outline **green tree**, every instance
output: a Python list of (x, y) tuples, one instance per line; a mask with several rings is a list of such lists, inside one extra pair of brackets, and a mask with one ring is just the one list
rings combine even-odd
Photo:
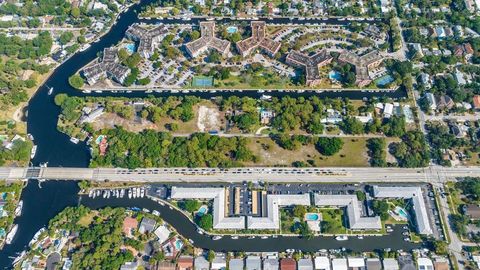
[(79, 75), (71, 75), (68, 80), (70, 85), (75, 88), (77, 89), (81, 89), (84, 85), (84, 81), (82, 77)]
[(330, 138), (326, 137), (319, 137), (316, 146), (317, 149), (322, 155), (331, 156), (339, 152), (342, 148), (344, 143), (343, 142), (340, 138), (334, 137)]

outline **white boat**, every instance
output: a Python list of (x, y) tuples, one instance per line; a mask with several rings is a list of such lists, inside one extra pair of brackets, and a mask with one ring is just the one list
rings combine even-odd
[(232, 236), (231, 239), (236, 240), (240, 238), (237, 236)]
[(26, 254), (26, 251), (25, 250), (23, 251), (16, 257), (14, 259), (12, 263), (13, 267), (14, 266), (20, 262)]
[(140, 189), (141, 188), (136, 188), (137, 192), (137, 197), (140, 197), (141, 194)]
[(132, 191), (130, 188), (128, 191), (128, 197), (129, 199), (132, 198)]
[(32, 149), (31, 150), (31, 155), (30, 156), (32, 160), (34, 157), (35, 157), (37, 149), (37, 145), (33, 145)]
[(160, 212), (156, 211), (158, 210), (154, 210), (153, 209), (152, 214), (156, 216), (160, 216)]
[(268, 239), (268, 236), (262, 236), (261, 239)]
[(145, 208), (143, 208), (142, 211), (146, 213), (150, 213), (150, 210), (149, 210)]
[(140, 191), (140, 197), (143, 198), (145, 194), (145, 190), (142, 188)]
[(32, 134), (28, 133), (27, 136), (28, 139), (32, 141), (34, 140), (34, 138)]
[(103, 191), (103, 197), (104, 199), (107, 198), (107, 191)]
[(22, 212), (23, 204), (23, 200), (20, 200), (14, 212), (15, 216), (20, 216)]
[(45, 227), (41, 228), (39, 231), (38, 230), (35, 234), (32, 239), (29, 243), (28, 245), (31, 246), (36, 242), (38, 241), (41, 234), (46, 231), (46, 228)]
[(200, 228), (198, 228), (197, 231), (197, 233), (202, 234), (204, 234), (204, 231)]
[(123, 188), (120, 192), (120, 198), (123, 198), (125, 194), (125, 190)]
[(16, 234), (18, 229), (18, 225), (16, 223), (9, 232), (6, 237), (5, 243), (8, 245), (12, 243), (12, 241)]
[(217, 241), (215, 240), (220, 240), (222, 237), (223, 236), (215, 235), (217, 236), (213, 236), (212, 239), (212, 240)]
[(101, 195), (101, 191), (99, 190), (96, 191), (96, 196), (99, 197)]
[(83, 45), (80, 49), (79, 51), (83, 51), (87, 49), (91, 46), (88, 42), (87, 44)]
[(90, 198), (93, 196), (94, 192), (93, 190), (90, 190), (88, 196)]
[(108, 189), (107, 194), (107, 199), (110, 198), (111, 194), (111, 193)]
[(133, 193), (132, 195), (134, 199), (135, 198), (137, 197), (137, 193), (136, 188), (131, 189), (133, 190), (132, 194)]
[(295, 249), (286, 249), (286, 252), (289, 253), (294, 253), (295, 251)]
[(53, 87), (50, 87), (47, 94), (50, 95), (53, 93), (54, 89)]
[(92, 198), (95, 198), (96, 197), (96, 193), (97, 192), (93, 191), (92, 196)]
[(358, 239), (361, 239), (359, 240), (364, 239), (364, 237), (360, 235), (359, 237), (358, 235)]
[(339, 236), (335, 237), (336, 240), (339, 241), (344, 241), (348, 240), (348, 237), (344, 235)]
[(70, 140), (72, 143), (77, 144), (78, 144), (80, 140), (78, 138), (72, 137), (71, 136)]
[(260, 98), (262, 100), (271, 100), (272, 98), (272, 96), (271, 95), (267, 95), (263, 94)]

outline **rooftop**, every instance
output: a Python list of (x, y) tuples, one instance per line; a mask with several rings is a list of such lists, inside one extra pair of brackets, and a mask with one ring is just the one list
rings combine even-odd
[(281, 43), (267, 37), (266, 34), (266, 23), (262, 21), (251, 21), (252, 36), (246, 39), (240, 41), (236, 43), (237, 48), (241, 55), (245, 57), (258, 47), (262, 48), (268, 55), (272, 56), (276, 54), (281, 47)]

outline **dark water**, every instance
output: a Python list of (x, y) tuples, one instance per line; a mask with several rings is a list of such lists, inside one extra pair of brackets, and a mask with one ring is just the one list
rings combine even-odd
[(41, 189), (39, 186), (39, 182), (35, 180), (30, 180), (28, 184), (23, 190), (21, 198), (24, 202), (23, 208), (21, 216), (15, 219), (15, 224), (18, 224), (18, 230), (13, 240), (12, 244), (4, 246), (0, 253), (0, 269), (10, 269), (10, 265), (13, 259), (10, 258), (25, 249), (30, 241), (38, 230), (48, 224), (49, 220), (53, 218), (56, 214), (68, 206), (76, 206), (78, 202), (78, 198), (77, 194), (79, 190), (76, 182), (72, 181), (49, 181), (41, 183)]
[(308, 239), (297, 237), (283, 237), (263, 239), (257, 237), (253, 239), (242, 238), (234, 240), (227, 236), (215, 241), (209, 237), (196, 232), (196, 227), (186, 216), (174, 209), (171, 209), (167, 206), (163, 206), (154, 201), (147, 198), (125, 199), (111, 198), (107, 199), (82, 197), (80, 203), (93, 209), (103, 208), (108, 206), (115, 207), (137, 207), (141, 209), (145, 208), (151, 211), (155, 210), (159, 211), (162, 218), (171, 225), (183, 236), (194, 241), (195, 246), (216, 251), (240, 251), (253, 252), (284, 251), (287, 249), (293, 249), (312, 252), (321, 249), (338, 249), (344, 247), (353, 251), (370, 251), (387, 248), (394, 250), (401, 249), (405, 251), (420, 247), (419, 245), (404, 241), (401, 226), (394, 227), (394, 232), (386, 236), (376, 236), (366, 237), (361, 240), (351, 236), (348, 241), (338, 241), (331, 237), (315, 237), (312, 239)]

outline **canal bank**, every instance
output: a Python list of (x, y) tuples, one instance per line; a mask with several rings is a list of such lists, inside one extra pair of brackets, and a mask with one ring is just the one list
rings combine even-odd
[[(47, 161), (49, 166), (78, 167), (88, 167), (90, 156), (87, 145), (83, 142), (76, 144), (70, 142), (70, 138), (57, 130), (57, 124), (60, 108), (54, 104), (54, 95), (48, 95), (49, 88), (53, 87), (56, 94), (64, 93), (71, 96), (109, 96), (144, 97), (148, 95), (161, 96), (176, 96), (185, 95), (181, 93), (152, 93), (138, 92), (128, 93), (124, 92), (110, 93), (96, 93), (86, 94), (71, 87), (68, 82), (68, 78), (96, 58), (99, 52), (118, 43), (124, 37), (124, 33), (131, 24), (142, 21), (149, 22), (149, 20), (141, 20), (136, 17), (143, 6), (153, 3), (153, 0), (144, 0), (132, 6), (120, 16), (110, 30), (87, 49), (72, 56), (58, 67), (39, 89), (29, 102), (28, 108), (27, 131), (34, 136), (38, 149), (35, 157), (32, 161), (33, 166)], [(318, 96), (324, 98), (342, 98), (359, 99), (375, 97), (383, 97), (400, 98), (406, 96), (403, 90), (376, 93), (372, 92), (350, 91), (316, 93), (316, 92), (295, 93), (289, 92), (272, 92), (268, 95), (280, 97), (289, 95), (293, 97), (304, 96)], [(262, 93), (247, 91), (241, 92), (198, 92), (190, 94), (206, 98), (218, 96), (246, 96), (259, 98)], [(270, 20), (273, 24), (276, 19)]]

